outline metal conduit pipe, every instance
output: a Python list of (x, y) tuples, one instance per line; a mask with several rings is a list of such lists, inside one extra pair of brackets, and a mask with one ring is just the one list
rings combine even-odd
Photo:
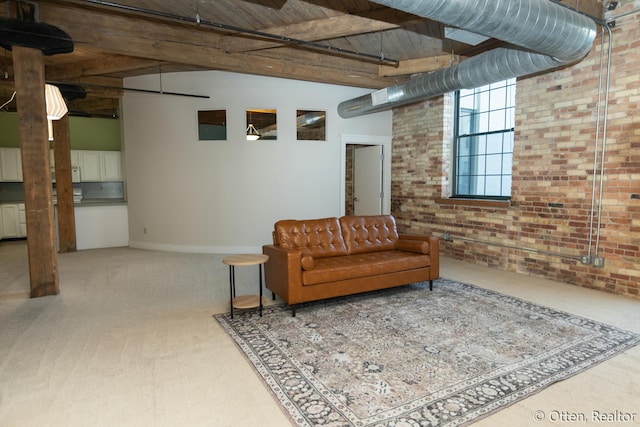
[(406, 82), (343, 102), (338, 107), (338, 114), (344, 118), (354, 117), (380, 111), (426, 99), (460, 89), (477, 87), (499, 81), (545, 71), (580, 60), (590, 51), (596, 35), (596, 25), (589, 18), (546, 0), (398, 0), (372, 0), (376, 3), (504, 41), (516, 46), (509, 48), (498, 48), (473, 57), (449, 68), (428, 73), (414, 78)]
[[(599, 192), (598, 209), (596, 235), (595, 252), (594, 256), (598, 257), (601, 230), (603, 193), (604, 189), (605, 167), (606, 166), (605, 159), (607, 147), (608, 105), (609, 101), (611, 74), (611, 66), (612, 48), (613, 44), (612, 39), (613, 35), (611, 29), (608, 25), (603, 26), (603, 30), (606, 29), (608, 33), (608, 42), (607, 59), (605, 83), (604, 113), (603, 118), (602, 145), (600, 161), (601, 165), (599, 177)], [(589, 252), (589, 256), (591, 253), (591, 245), (590, 243)], [(594, 170), (594, 182), (595, 180), (595, 168)], [(602, 37), (604, 41), (604, 30)], [(603, 43), (602, 48), (605, 47)]]
[[(587, 259), (583, 262), (588, 263), (592, 263), (592, 250), (596, 202), (596, 184), (597, 186), (596, 171), (598, 168), (599, 141), (601, 126), (601, 112), (603, 88), (603, 78), (604, 56), (605, 48), (604, 26), (602, 26), (601, 35), (600, 66), (599, 72), (598, 95), (596, 113), (596, 130), (594, 142), (593, 175), (591, 201), (590, 210), (589, 229), (588, 250)], [(609, 38), (609, 46), (611, 46), (611, 41)], [(601, 210), (599, 206), (597, 210)]]

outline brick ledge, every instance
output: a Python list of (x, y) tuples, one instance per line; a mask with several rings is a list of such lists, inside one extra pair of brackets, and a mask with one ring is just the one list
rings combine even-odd
[(436, 198), (436, 203), (442, 204), (455, 205), (473, 206), (482, 207), (501, 208), (506, 209), (511, 207), (511, 202), (507, 200), (497, 200), (475, 199), (449, 198)]

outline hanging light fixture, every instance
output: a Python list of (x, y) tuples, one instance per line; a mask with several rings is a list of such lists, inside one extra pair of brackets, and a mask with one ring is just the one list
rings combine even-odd
[(248, 109), (249, 117), (249, 124), (246, 130), (246, 139), (252, 141), (258, 140), (261, 136), (257, 130), (252, 123), (252, 111)]
[(246, 131), (246, 136), (247, 140), (251, 140), (252, 141), (257, 140), (260, 138), (260, 134), (254, 126), (254, 125), (250, 123)]
[(58, 87), (54, 85), (45, 84), (45, 98), (47, 117), (48, 125), (49, 141), (53, 141), (53, 135), (52, 120), (60, 120), (69, 111)]
[(259, 139), (261, 135), (260, 134), (257, 130), (252, 123), (252, 112), (251, 110), (247, 110), (247, 111), (249, 115), (248, 120), (249, 124), (246, 130), (246, 139), (250, 141), (254, 141)]

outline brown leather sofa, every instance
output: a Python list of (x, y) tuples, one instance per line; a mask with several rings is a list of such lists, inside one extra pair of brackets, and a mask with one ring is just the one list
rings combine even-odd
[(297, 304), (329, 298), (398, 286), (428, 280), (432, 290), (433, 280), (439, 278), (439, 241), (438, 237), (398, 236), (395, 220), (391, 215), (374, 216), (350, 216), (303, 220), (282, 220), (275, 223), (273, 234), (273, 244), (263, 246), (263, 253), (269, 256), (269, 261), (264, 265), (266, 287), (273, 292), (273, 299), (277, 295), (290, 305), (295, 317)]

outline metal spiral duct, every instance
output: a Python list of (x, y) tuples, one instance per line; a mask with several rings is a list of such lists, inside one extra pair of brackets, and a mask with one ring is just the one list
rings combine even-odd
[(342, 102), (337, 106), (340, 117), (348, 118), (391, 109), (397, 106), (408, 104), (460, 89), (478, 87), (495, 82), (545, 71), (580, 60), (589, 53), (596, 35), (596, 25), (589, 18), (546, 0), (373, 0), (374, 2), (406, 12), (507, 42), (515, 46), (511, 48), (499, 48), (477, 55), (449, 68), (424, 74), (398, 85)]

